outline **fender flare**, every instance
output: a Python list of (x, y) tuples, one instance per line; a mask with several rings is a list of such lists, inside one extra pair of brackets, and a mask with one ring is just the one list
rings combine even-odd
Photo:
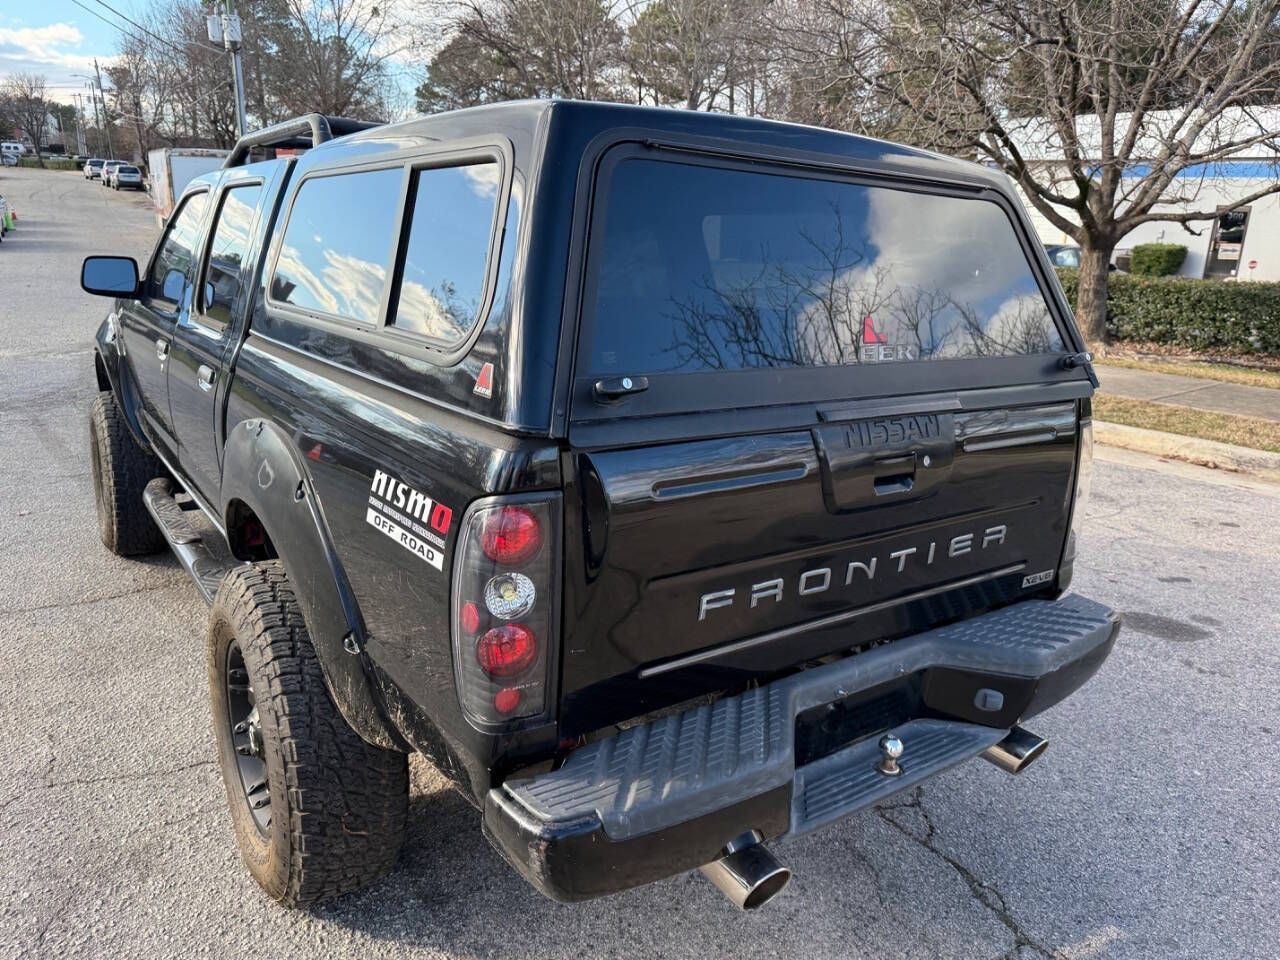
[[(223, 522), (230, 533), (233, 507), (238, 501), (253, 510), (284, 565), (305, 620), (329, 691), (347, 723), (368, 742), (387, 749), (407, 750), (407, 744), (387, 720), (365, 664), (365, 628), (355, 598), (336, 552), (310, 474), (290, 437), (279, 426), (264, 419), (241, 420), (228, 434), (225, 446), (220, 509)], [(350, 635), (360, 653), (352, 655), (343, 644)]]
[(122, 363), (120, 333), (115, 311), (112, 311), (100, 325), (95, 336), (95, 378), (100, 391), (110, 391), (124, 416), (126, 424), (136, 443), (144, 450), (151, 450), (151, 445), (144, 433), (137, 415), (137, 405), (134, 401), (135, 396), (126, 373), (127, 367)]

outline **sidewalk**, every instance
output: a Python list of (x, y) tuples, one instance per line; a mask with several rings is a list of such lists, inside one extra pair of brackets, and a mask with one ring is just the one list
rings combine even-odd
[(1235, 384), (1194, 377), (1099, 365), (1095, 367), (1103, 392), (1129, 398), (1175, 405), (1206, 411), (1252, 417), (1280, 422), (1280, 390), (1263, 387)]

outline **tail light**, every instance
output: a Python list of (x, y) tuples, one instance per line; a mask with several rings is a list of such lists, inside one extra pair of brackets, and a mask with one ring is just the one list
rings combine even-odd
[(484, 498), (471, 506), (461, 523), (454, 564), (452, 600), (452, 636), (455, 677), (460, 704), (470, 721), (484, 727), (546, 715), (551, 701), (558, 627), (558, 561), (560, 510), (559, 495)]

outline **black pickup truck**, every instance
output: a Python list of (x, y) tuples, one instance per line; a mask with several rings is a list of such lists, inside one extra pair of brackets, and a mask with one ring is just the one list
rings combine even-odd
[(979, 754), (1014, 773), (1041, 754), (1046, 742), (1018, 725), (1079, 688), (1112, 650), (1119, 622), (1108, 608), (1068, 592), (1090, 462), (1093, 369), (1047, 258), (1006, 179), (976, 165), (854, 135), (737, 117), (565, 101), (497, 104), (382, 127), (313, 114), (243, 138), (222, 168), (188, 185), (144, 270), (128, 257), (88, 257), (81, 286), (115, 301), (97, 336), (91, 446), (102, 541), (122, 556), (171, 547), (211, 606), (206, 652), (219, 755), (239, 847), (251, 874), (280, 902), (300, 904), (358, 888), (393, 864), (406, 825), (409, 750), (422, 752), (480, 808), (489, 840), (539, 890), (561, 900), (587, 899), (699, 867), (741, 907), (765, 903), (790, 877), (765, 843), (822, 827)]

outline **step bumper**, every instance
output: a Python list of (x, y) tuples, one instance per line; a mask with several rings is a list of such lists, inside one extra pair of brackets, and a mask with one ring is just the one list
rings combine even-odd
[[(886, 644), (846, 659), (791, 675), (768, 685), (652, 721), (579, 748), (557, 770), (528, 779), (508, 781), (485, 796), (485, 830), (496, 847), (538, 889), (557, 900), (580, 900), (615, 892), (688, 870), (714, 859), (727, 841), (751, 829), (770, 839), (810, 831), (851, 814), (975, 756), (1002, 739), (1013, 725), (1064, 699), (1093, 675), (1112, 649), (1119, 629), (1118, 615), (1098, 603), (1074, 594), (1056, 601), (1032, 600)], [(901, 776), (887, 777), (876, 770), (879, 734), (891, 729), (905, 743)]]

